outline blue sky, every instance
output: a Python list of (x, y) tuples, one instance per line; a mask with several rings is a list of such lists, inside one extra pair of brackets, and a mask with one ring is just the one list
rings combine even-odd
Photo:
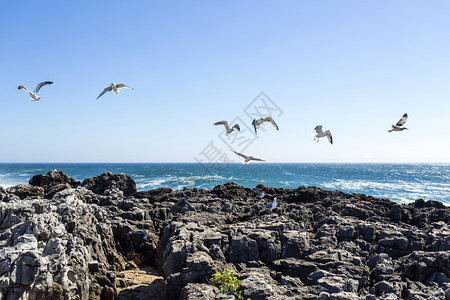
[[(280, 128), (279, 132), (266, 125), (253, 142), (245, 145), (244, 153), (276, 162), (450, 162), (450, 76), (449, 1), (127, 1), (9, 1), (0, 12), (0, 100), (2, 104), (0, 162), (194, 162), (211, 143), (231, 160), (241, 160), (229, 151), (230, 140), (221, 140), (222, 128), (211, 125), (216, 121), (240, 118), (248, 126), (252, 122), (243, 110), (263, 91), (280, 109), (275, 118)], [(40, 89), (40, 102), (30, 102), (27, 93), (16, 89), (22, 84), (33, 90), (38, 82), (50, 80), (55, 84)], [(318, 144), (312, 141), (311, 134), (318, 123), (333, 133), (334, 146), (322, 139)], [(118, 94), (108, 93), (96, 100), (99, 92), (112, 82), (129, 84), (136, 90), (123, 90)], [(406, 126), (411, 130), (391, 133), (386, 132), (406, 112), (410, 115)]]

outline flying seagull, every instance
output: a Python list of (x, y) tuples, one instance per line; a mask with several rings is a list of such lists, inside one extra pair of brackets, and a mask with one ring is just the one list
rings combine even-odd
[(225, 130), (225, 135), (227, 136), (234, 131), (235, 127), (239, 132), (240, 130), (240, 128), (238, 124), (236, 124), (232, 127), (230, 128), (227, 121), (220, 121), (213, 124), (216, 125), (224, 125), (226, 132)]
[(277, 200), (275, 197), (274, 200), (271, 204), (265, 205), (264, 204), (264, 208), (267, 208), (272, 210), (273, 209), (277, 207)]
[(237, 152), (233, 150), (232, 150), (234, 153), (244, 158), (243, 164), (248, 164), (251, 160), (258, 161), (266, 161), (258, 158), (253, 158), (255, 157), (245, 155), (241, 153)]
[(333, 144), (333, 141), (332, 136), (330, 131), (328, 130), (324, 132), (322, 130), (322, 125), (319, 125), (315, 127), (316, 134), (315, 132), (313, 135), (314, 141), (318, 142), (321, 137), (327, 137), (329, 142), (332, 144)]
[(126, 88), (134, 90), (134, 89), (130, 87), (125, 84), (121, 83), (119, 84), (112, 83), (107, 87), (103, 89), (103, 90), (97, 98), (98, 99), (104, 94), (107, 92), (113, 91), (115, 94), (119, 93), (119, 89), (124, 88)]
[(276, 130), (279, 130), (279, 128), (275, 121), (269, 115), (269, 117), (257, 119), (254, 119), (252, 122), (252, 124), (255, 130), (255, 135), (257, 132), (257, 127), (258, 129), (260, 125), (265, 122), (269, 122), (274, 126)]
[(409, 128), (407, 128), (402, 126), (406, 123), (408, 116), (406, 112), (402, 117), (396, 124), (397, 125), (392, 125), (392, 129), (388, 130), (388, 132), (397, 131), (402, 131)]
[(54, 83), (50, 81), (46, 81), (38, 84), (33, 92), (32, 92), (25, 87), (26, 86), (21, 85), (17, 88), (19, 89), (27, 91), (30, 95), (31, 97), (30, 101), (37, 101), (41, 98), (37, 95), (37, 93), (43, 86), (48, 85)]

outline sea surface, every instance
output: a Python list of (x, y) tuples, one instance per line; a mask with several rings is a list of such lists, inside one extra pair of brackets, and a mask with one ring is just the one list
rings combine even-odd
[(407, 164), (311, 163), (255, 163), (247, 165), (227, 163), (214, 164), (184, 163), (79, 163), (20, 163), (2, 163), (0, 167), (0, 179), (3, 187), (27, 183), (31, 177), (37, 174), (45, 174), (53, 169), (58, 169), (75, 179), (81, 181), (88, 177), (96, 176), (104, 172), (121, 173), (129, 174), (136, 182), (138, 190), (146, 190), (163, 187), (168, 187), (179, 191), (182, 187), (210, 189), (217, 185), (229, 182), (234, 182), (245, 187), (253, 188), (259, 184), (272, 187), (291, 188), (314, 186), (329, 190), (340, 190), (347, 193), (357, 193), (369, 195), (379, 198), (385, 198), (402, 203), (408, 203), (418, 199), (441, 201), (450, 206), (450, 164)]

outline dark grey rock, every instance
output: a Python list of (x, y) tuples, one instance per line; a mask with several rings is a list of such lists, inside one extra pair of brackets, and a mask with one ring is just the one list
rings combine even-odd
[(177, 203), (172, 206), (171, 211), (172, 214), (175, 215), (179, 213), (185, 213), (189, 211), (195, 211), (195, 208), (188, 202), (187, 202), (185, 198), (181, 198)]
[[(4, 189), (0, 187), (0, 296), (6, 299), (129, 299), (203, 299), (236, 298), (229, 294), (221, 294), (209, 282), (212, 274), (226, 268), (234, 270), (242, 283), (244, 296), (252, 299), (444, 299), (450, 295), (450, 209), (436, 202), (417, 201), (407, 206), (363, 195), (301, 187), (291, 190), (259, 186), (253, 190), (231, 183), (218, 186), (212, 190), (186, 189), (179, 191), (164, 188), (136, 193), (136, 185), (129, 175), (106, 173), (84, 180), (82, 186), (55, 169), (46, 175), (38, 175), (29, 180), (32, 184)], [(165, 278), (149, 285), (117, 292), (117, 288), (129, 285), (119, 274), (122, 269), (130, 270), (149, 264), (156, 268)], [(263, 201), (254, 196), (263, 189), (268, 200), (277, 197), (279, 204), (276, 210), (262, 210)]]
[(28, 184), (21, 184), (19, 185), (13, 186), (6, 189), (7, 193), (13, 194), (17, 196), (21, 199), (25, 199), (27, 197), (40, 197), (44, 196), (44, 189), (41, 187), (35, 186)]
[(82, 186), (92, 191), (97, 194), (102, 195), (107, 191), (111, 189), (116, 188), (124, 193), (124, 196), (128, 196), (134, 194), (136, 191), (136, 184), (132, 178), (129, 175), (121, 173), (119, 174), (113, 174), (110, 172), (106, 172), (98, 176), (85, 179), (82, 183)]
[(79, 181), (75, 181), (74, 179), (69, 177), (65, 174), (59, 170), (51, 170), (45, 175), (41, 174), (33, 176), (29, 181), (29, 184), (40, 187), (44, 188), (46, 194), (51, 194), (50, 191), (52, 189), (56, 186), (66, 186), (74, 188), (78, 187), (81, 183)]

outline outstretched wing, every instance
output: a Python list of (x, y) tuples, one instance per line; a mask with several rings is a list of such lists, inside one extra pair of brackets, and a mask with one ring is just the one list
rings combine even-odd
[(327, 138), (330, 143), (333, 144), (333, 141), (331, 132), (328, 130), (325, 132), (327, 134)]
[(23, 90), (24, 90), (30, 93), (30, 92), (25, 86), (21, 85), (18, 87), (18, 89)]
[(406, 112), (402, 117), (397, 123), (396, 126), (401, 126), (406, 123), (408, 116)]
[(253, 128), (254, 126), (255, 134), (257, 134), (257, 129), (256, 120), (255, 118), (252, 122)]
[(134, 90), (135, 89), (126, 85), (127, 84), (119, 83), (121, 84), (116, 84), (117, 88), (126, 88)]
[(213, 124), (214, 125), (224, 125), (227, 130), (229, 129), (228, 122), (226, 121), (220, 121)]
[(260, 161), (265, 161), (265, 160), (253, 157), (252, 156), (251, 160)]
[(275, 127), (275, 129), (279, 130), (279, 128), (275, 121), (274, 121), (272, 117), (268, 116), (270, 117), (263, 118), (265, 119), (262, 121), (269, 122)]
[(36, 94), (42, 87), (46, 85), (53, 84), (53, 82), (49, 81), (44, 81), (46, 82), (42, 82), (37, 85), (35, 90), (34, 93)]
[(316, 126), (314, 130), (318, 133), (320, 134), (323, 133), (322, 129), (322, 125), (317, 125), (319, 126)]
[(244, 158), (245, 159), (247, 159), (247, 156), (241, 153), (237, 152), (233, 150), (231, 151), (238, 155)]
[(111, 88), (113, 87), (109, 86), (103, 89), (103, 90), (97, 98), (98, 99), (104, 94), (107, 92), (111, 91), (113, 89)]
[(240, 131), (240, 126), (237, 124), (236, 124), (232, 127), (235, 128), (239, 131)]

